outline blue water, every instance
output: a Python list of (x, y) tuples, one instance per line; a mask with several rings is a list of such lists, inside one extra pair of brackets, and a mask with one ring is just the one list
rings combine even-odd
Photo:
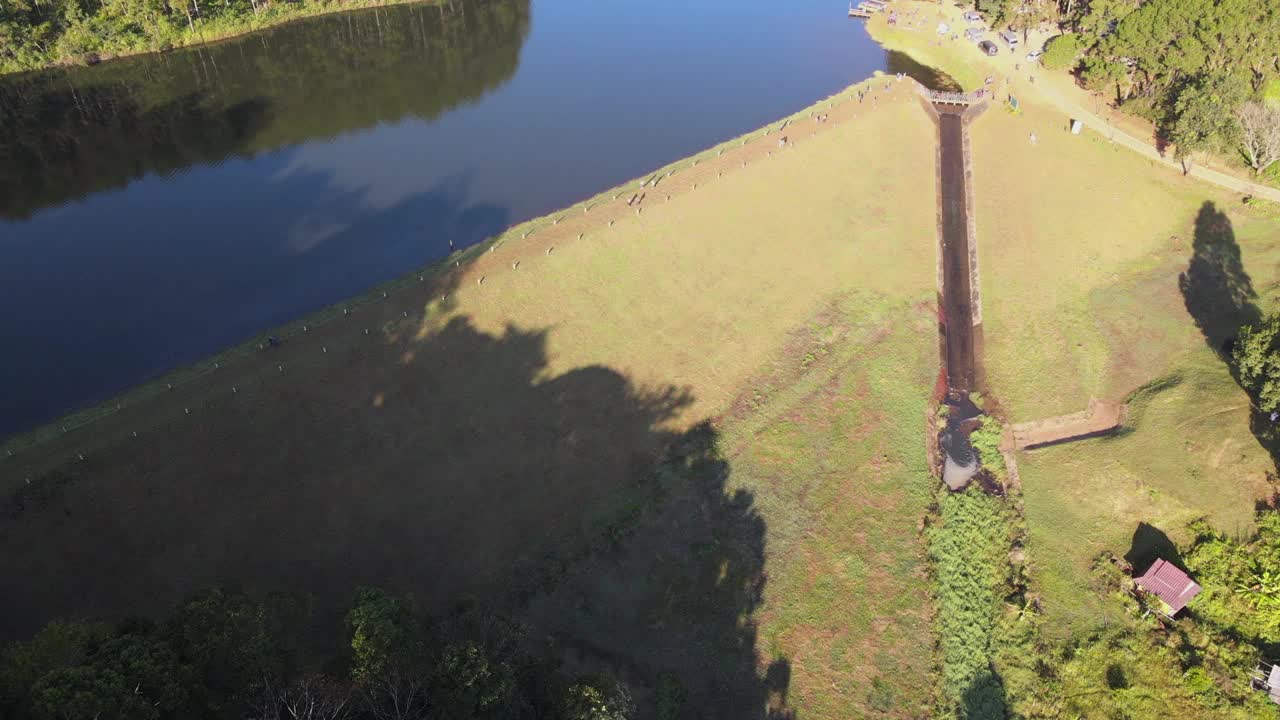
[(838, 0), (740, 0), (734, 3), (597, 0), (465, 0), (450, 7), (406, 6), (315, 19), (206, 48), (0, 81), (0, 315), (5, 351), (0, 356), (0, 436), (21, 431), (448, 254), (450, 238), (460, 247), (785, 115), (890, 65), (891, 60)]

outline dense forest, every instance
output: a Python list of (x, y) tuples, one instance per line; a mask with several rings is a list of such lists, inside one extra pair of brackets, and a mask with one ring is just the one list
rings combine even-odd
[[(54, 622), (30, 640), (8, 646), (0, 663), (0, 717), (42, 720), (159, 720), (163, 718), (237, 717), (264, 720), (356, 720), (421, 720), (475, 718), (552, 718), (560, 720), (620, 720), (631, 715), (634, 705), (627, 685), (608, 675), (564, 675), (548, 662), (547, 638), (536, 637), (528, 628), (482, 608), (468, 605), (440, 619), (421, 616), (410, 596), (393, 596), (377, 588), (360, 588), (342, 621), (318, 623), (306, 597), (278, 594), (258, 595), (215, 588), (190, 598), (160, 622), (133, 620), (112, 625), (90, 622)], [(662, 704), (678, 710), (681, 690), (672, 678), (664, 683)]]
[(1066, 33), (1049, 43), (1044, 63), (1051, 69), (1073, 69), (1084, 86), (1122, 109), (1154, 122), (1161, 139), (1176, 146), (1175, 155), (1189, 162), (1194, 153), (1207, 151), (1236, 156), (1256, 173), (1267, 171), (1280, 180), (1280, 67), (1280, 3), (1249, 0), (977, 0), (978, 8), (988, 13), (996, 23), (1019, 31), (1055, 21)]
[[(481, 529), (444, 540), (381, 516), (387, 528), (311, 530), (334, 537), (337, 560), (307, 545), (304, 558), (250, 579), (243, 570), (229, 570), (208, 587), (142, 608), (133, 603), (110, 609), (96, 596), (82, 606), (107, 613), (48, 612), (30, 626), (11, 611), (0, 625), (0, 717), (4, 720), (280, 720), (522, 720), (674, 720), (693, 717), (785, 720), (790, 665), (783, 654), (763, 655), (755, 621), (765, 585), (765, 525), (749, 492), (726, 488), (732, 477), (714, 429), (704, 423), (682, 433), (652, 433), (649, 421), (632, 431), (623, 426), (657, 409), (636, 409), (608, 390), (611, 374), (598, 369), (535, 389), (494, 412), (504, 420), (514, 408), (552, 399), (557, 409), (542, 413), (547, 428), (575, 427), (588, 467), (576, 471), (557, 464), (558, 482), (608, 484), (608, 498), (593, 502), (580, 491), (581, 513), (556, 513), (555, 524), (541, 525), (529, 503), (513, 503), (506, 516), (492, 502), (483, 514), (519, 519), (481, 519), (437, 492), (429, 500), (460, 516), (458, 526)], [(609, 465), (590, 456), (651, 439), (667, 444), (656, 464), (630, 454)], [(0, 502), (0, 520), (9, 522), (51, 497), (48, 489), (15, 494), (12, 505)], [(575, 420), (588, 392), (618, 417), (589, 429)], [(423, 525), (440, 524), (406, 493), (383, 484), (382, 491)], [(519, 522), (536, 529), (504, 540), (520, 553), (485, 550), (497, 528)], [(513, 378), (544, 366), (526, 359), (528, 336), (489, 353), (521, 352)], [(552, 477), (550, 461), (559, 449), (530, 455), (528, 478)], [(477, 365), (491, 370), (475, 381), (511, 388), (495, 365), (480, 358)], [(435, 347), (436, 359), (466, 351), (446, 338)], [(465, 464), (472, 477), (486, 477), (483, 461)], [(461, 491), (489, 498), (481, 481)], [(445, 433), (427, 433), (452, 448), (457, 442)], [(453, 325), (467, 343), (475, 341), (462, 325)], [(400, 488), (421, 484), (410, 474)], [(471, 573), (463, 581), (449, 564)], [(448, 390), (437, 401), (451, 407)], [(389, 568), (379, 557), (399, 557)]]
[(280, 0), (111, 0), (7, 0), (0, 4), (0, 73), (35, 69), (54, 64), (92, 64), (105, 57), (167, 50), (243, 34), (293, 19), (344, 9), (387, 4), (378, 0)]
[(125, 184), (148, 173), (165, 173), (232, 156), (253, 154), (410, 117), (429, 119), (500, 86), (514, 74), (529, 26), (529, 0), (483, 0), (448, 6), (413, 5), (378, 9), (318, 19), (221, 44), (150, 59), (124, 59), (92, 69), (74, 68), (0, 79), (0, 127), (5, 128), (5, 141), (0, 144), (0, 217), (25, 218), (38, 209)]

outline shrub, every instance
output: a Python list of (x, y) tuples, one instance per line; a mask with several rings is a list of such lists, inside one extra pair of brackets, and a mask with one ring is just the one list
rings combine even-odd
[(991, 637), (1001, 610), (1001, 598), (1005, 591), (1010, 530), (1009, 512), (1000, 498), (987, 495), (974, 485), (964, 492), (944, 494), (940, 499), (941, 522), (930, 531), (929, 554), (936, 570), (938, 611), (942, 651), (944, 696), (951, 705), (961, 706), (972, 699), (976, 687), (985, 700), (994, 678), (990, 678), (991, 654)]
[(1232, 635), (1257, 642), (1270, 643), (1280, 642), (1280, 512), (1265, 511), (1258, 516), (1258, 533), (1248, 542), (1236, 542), (1202, 525), (1192, 527), (1198, 536), (1194, 545), (1186, 552), (1184, 559), (1190, 571), (1203, 588), (1201, 595), (1196, 598), (1194, 608), (1198, 617), (1226, 630)]
[(678, 720), (683, 714), (683, 709), (686, 693), (683, 685), (676, 675), (669, 673), (664, 673), (660, 675), (656, 695), (656, 715), (658, 720)]
[(561, 704), (560, 716), (565, 720), (629, 720), (633, 715), (635, 709), (626, 686), (612, 677), (596, 677), (582, 680), (569, 687), (564, 693)]
[(896, 706), (893, 689), (882, 677), (877, 677), (873, 679), (869, 692), (867, 704), (875, 711), (883, 713), (888, 713), (894, 710)]
[(987, 416), (982, 418), (980, 427), (970, 435), (971, 444), (977, 452), (982, 466), (991, 472), (1002, 483), (1007, 479), (1007, 468), (1000, 447), (1003, 431), (1003, 426), (995, 417)]

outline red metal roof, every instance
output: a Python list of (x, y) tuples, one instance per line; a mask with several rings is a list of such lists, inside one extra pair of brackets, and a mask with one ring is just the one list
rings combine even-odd
[(1193, 581), (1178, 567), (1162, 559), (1158, 559), (1143, 575), (1135, 580), (1138, 586), (1158, 596), (1171, 610), (1170, 615), (1175, 614), (1186, 606), (1189, 601), (1201, 592), (1201, 587)]

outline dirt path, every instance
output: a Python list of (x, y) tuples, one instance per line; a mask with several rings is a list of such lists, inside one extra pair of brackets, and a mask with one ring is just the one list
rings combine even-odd
[[(1087, 110), (1071, 90), (1059, 87), (1060, 83), (1039, 83), (1040, 94), (1066, 114), (1091, 125), (1111, 140), (1150, 159), (1181, 172), (1183, 166), (1168, 152), (1161, 154), (1153, 142), (1136, 138), (1119, 129), (1098, 115)], [(1190, 168), (1189, 175), (1231, 191), (1280, 202), (1280, 190), (1255, 183), (1197, 164)]]

